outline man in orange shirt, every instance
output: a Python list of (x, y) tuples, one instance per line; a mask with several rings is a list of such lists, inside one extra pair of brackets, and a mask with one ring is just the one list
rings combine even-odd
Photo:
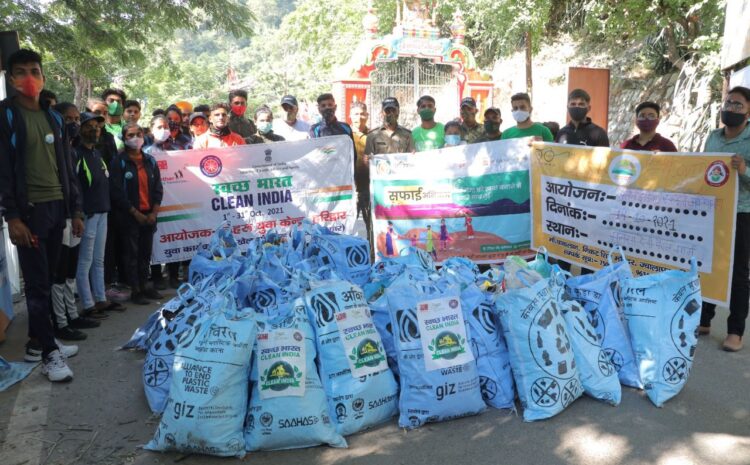
[(218, 103), (211, 106), (209, 118), (210, 126), (209, 131), (196, 138), (193, 149), (209, 148), (218, 148), (245, 144), (243, 137), (229, 129), (229, 105), (225, 103)]

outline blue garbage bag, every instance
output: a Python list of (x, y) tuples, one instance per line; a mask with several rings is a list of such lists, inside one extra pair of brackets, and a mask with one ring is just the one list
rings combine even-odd
[(609, 265), (592, 274), (569, 278), (566, 283), (568, 294), (582, 304), (592, 325), (596, 330), (602, 346), (611, 362), (617, 369), (620, 382), (625, 385), (641, 389), (643, 385), (639, 376), (631, 344), (627, 325), (624, 319), (621, 292), (621, 283), (626, 279), (632, 277), (630, 267), (621, 249), (619, 249), (622, 260), (614, 264), (611, 252), (609, 258)]
[(345, 436), (358, 432), (389, 420), (397, 414), (398, 400), (398, 386), (386, 360), (386, 353), (363, 292), (359, 287), (347, 281), (324, 281), (318, 283), (304, 295), (309, 319), (313, 324), (316, 336), (320, 373), (327, 396), (331, 417), (335, 419), (337, 432)]
[(508, 347), (513, 374), (523, 409), (524, 421), (532, 421), (546, 419), (558, 414), (579, 397), (583, 392), (570, 340), (567, 334), (566, 325), (549, 283), (549, 279), (540, 279), (533, 284), (527, 280), (531, 272), (521, 269), (516, 272), (516, 278), (527, 286), (510, 290), (496, 297), (496, 307)]
[(220, 302), (213, 302), (210, 308), (180, 340), (174, 362), (174, 372), (166, 408), (153, 439), (146, 445), (146, 449), (158, 451), (175, 451), (222, 456), (244, 457), (245, 451), (243, 425), (247, 410), (248, 382), (252, 347), (256, 337), (255, 313), (251, 310), (237, 311), (232, 296), (216, 296)]
[(329, 414), (325, 393), (315, 365), (316, 349), (314, 332), (305, 313), (304, 300), (298, 299), (293, 303), (280, 306), (280, 313), (274, 316), (259, 315), (258, 320), (258, 333), (253, 355), (251, 378), (252, 389), (245, 424), (245, 438), (247, 451), (289, 449), (315, 446), (321, 444), (327, 444), (334, 447), (347, 447), (346, 441), (336, 430)]
[(556, 300), (565, 320), (567, 331), (584, 391), (587, 395), (615, 406), (621, 402), (621, 387), (616, 369), (612, 363), (609, 354), (602, 348), (600, 340), (595, 329), (592, 325), (587, 313), (580, 304), (569, 296), (565, 289), (565, 281), (568, 274), (555, 265), (551, 272), (550, 285)]
[(444, 261), (440, 271), (440, 275), (452, 279), (463, 287), (468, 285), (474, 283), (480, 274), (478, 266), (472, 261), (463, 257), (450, 257)]
[(461, 299), (464, 316), (470, 327), (471, 337), (470, 341), (477, 363), (482, 397), (488, 406), (501, 409), (510, 409), (514, 407), (515, 392), (507, 347), (498, 324), (496, 313), (494, 309), (494, 301), (479, 289), (475, 284), (466, 287), (461, 294)]
[(367, 283), (370, 271), (370, 248), (369, 241), (355, 236), (344, 235), (335, 233), (323, 227), (318, 226), (313, 228), (311, 240), (306, 249), (306, 257), (315, 256), (319, 257), (322, 266), (329, 266), (342, 278), (361, 286)]
[(262, 271), (256, 271), (252, 273), (246, 273), (238, 278), (235, 285), (234, 294), (240, 305), (250, 307), (261, 313), (275, 312), (279, 306), (288, 303), (291, 297), (287, 288), (281, 285), (272, 279)]
[(695, 259), (692, 258), (690, 271), (674, 270), (624, 280), (622, 292), (625, 308), (625, 314), (640, 376), (649, 399), (658, 407), (679, 393), (685, 385), (691, 370), (697, 343), (697, 329), (699, 324), (702, 305), (701, 288)]
[(453, 288), (435, 292), (434, 286), (429, 283), (418, 285), (399, 283), (390, 285), (386, 293), (394, 336), (394, 344), (397, 352), (401, 389), (399, 399), (399, 426), (408, 429), (417, 428), (429, 422), (438, 422), (481, 413), (486, 409), (482, 396), (476, 362), (468, 342), (471, 333), (463, 317), (458, 289)]

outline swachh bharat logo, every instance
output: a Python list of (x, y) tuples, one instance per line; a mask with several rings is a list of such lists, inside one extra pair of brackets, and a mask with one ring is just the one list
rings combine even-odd
[(358, 346), (354, 348), (349, 356), (350, 360), (353, 362), (356, 370), (365, 366), (370, 367), (376, 367), (381, 361), (385, 360), (378, 343), (371, 339), (367, 338), (362, 340)]
[(428, 346), (428, 348), (432, 354), (432, 359), (435, 360), (442, 358), (448, 360), (452, 359), (465, 352), (465, 339), (454, 333), (449, 331), (445, 331), (440, 333), (432, 340)]
[(641, 172), (641, 166), (639, 160), (633, 155), (624, 154), (614, 158), (610, 164), (609, 169), (609, 174), (612, 181), (616, 184), (622, 186), (626, 186), (631, 184), (637, 180)]
[(261, 390), (265, 390), (270, 389), (274, 391), (282, 391), (291, 387), (299, 387), (302, 373), (299, 369), (284, 361), (274, 362), (268, 369), (266, 369), (261, 377)]

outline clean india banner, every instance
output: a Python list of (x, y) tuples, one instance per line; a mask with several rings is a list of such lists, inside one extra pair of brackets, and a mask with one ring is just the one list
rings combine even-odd
[(371, 194), (375, 250), (385, 256), (396, 256), (405, 248), (412, 246), (420, 248), (431, 254), (439, 264), (449, 257), (458, 256), (466, 257), (478, 263), (500, 263), (509, 255), (529, 256), (530, 252), (529, 143), (527, 138), (459, 146), (410, 154), (393, 154), (372, 156), (370, 160)]
[(200, 246), (207, 243), (214, 230), (222, 221), (229, 221), (240, 246), (272, 229), (282, 232), (307, 219), (327, 227), (336, 232), (350, 234), (353, 230), (356, 213), (356, 196), (353, 189), (353, 169), (354, 157), (352, 139), (344, 135), (302, 141), (247, 145), (215, 149), (163, 152), (155, 155), (159, 167), (164, 188), (164, 197), (158, 219), (158, 228), (154, 238), (153, 263), (166, 263), (191, 259)]
[(607, 265), (608, 252), (618, 245), (623, 248), (635, 274), (642, 275), (673, 269), (689, 269), (692, 256), (697, 260), (704, 300), (725, 305), (729, 301), (733, 255), (738, 183), (737, 174), (731, 168), (731, 154), (717, 153), (656, 153), (542, 143), (534, 143), (531, 156), (531, 180), (533, 229), (532, 248), (546, 247), (552, 256), (591, 269), (599, 269)]

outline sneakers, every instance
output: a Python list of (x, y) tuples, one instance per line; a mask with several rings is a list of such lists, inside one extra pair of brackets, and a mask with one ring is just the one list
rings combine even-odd
[(131, 297), (131, 302), (137, 305), (149, 305), (150, 301), (143, 295), (143, 293), (136, 292), (132, 292)]
[(108, 301), (119, 302), (123, 302), (127, 301), (130, 297), (130, 292), (126, 290), (118, 288), (114, 285), (108, 289), (105, 293), (105, 295)]
[(73, 373), (67, 364), (66, 359), (60, 350), (54, 350), (43, 359), (42, 373), (47, 376), (48, 379), (53, 382), (65, 382), (73, 380)]
[(78, 329), (72, 328), (69, 325), (62, 328), (55, 329), (55, 337), (62, 340), (71, 341), (79, 341), (87, 339), (87, 335)]
[(143, 290), (142, 295), (148, 299), (155, 300), (160, 300), (164, 298), (162, 294), (159, 293), (156, 289), (152, 288), (147, 288)]
[[(42, 360), (42, 345), (35, 341), (27, 341), (24, 359), (27, 362), (38, 362)], [(55, 339), (57, 345), (59, 350), (65, 358), (70, 358), (78, 354), (78, 345), (63, 345), (59, 340)]]
[(69, 327), (76, 329), (89, 329), (98, 327), (102, 324), (97, 320), (85, 317), (80, 317), (70, 320)]

